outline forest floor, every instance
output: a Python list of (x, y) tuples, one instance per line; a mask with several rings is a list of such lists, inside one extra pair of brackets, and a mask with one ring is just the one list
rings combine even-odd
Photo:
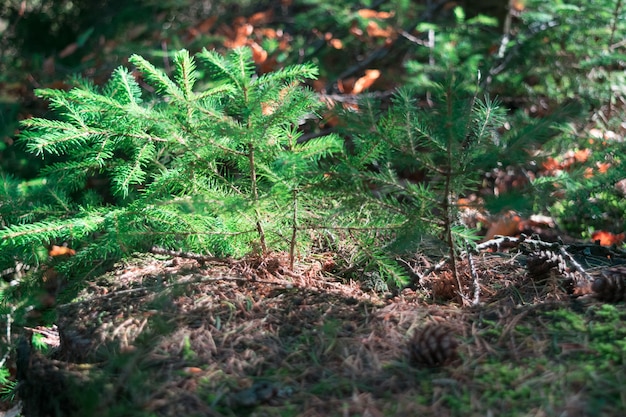
[[(146, 254), (118, 264), (107, 273), (85, 283), (69, 299), (62, 297), (26, 330), (40, 336), (41, 347), (18, 345), (16, 358), (22, 378), (18, 391), (23, 400), (4, 415), (47, 416), (211, 416), (291, 416), (314, 417), (445, 416), (621, 417), (626, 415), (626, 303), (604, 303), (593, 296), (584, 277), (578, 276), (580, 286), (575, 290), (553, 269), (541, 277), (529, 273), (523, 254), (511, 251), (477, 253), (473, 269), (465, 258), (457, 267), (464, 299), (458, 300), (457, 284), (448, 266), (435, 270), (436, 260), (414, 259), (405, 263), (414, 269), (415, 283), (397, 294), (377, 292), (336, 272), (337, 254), (322, 254), (299, 260), (292, 271), (285, 253), (216, 264), (186, 257)], [(356, 37), (348, 26), (344, 39), (325, 39), (307, 26), (301, 34), (285, 32), (285, 39), (269, 39), (264, 23), (249, 36), (237, 36), (243, 42), (279, 41), (286, 46), (289, 35), (316, 47), (307, 52), (321, 61), (325, 85), (340, 81), (344, 87), (367, 79), (357, 77), (382, 50), (387, 58), (374, 60), (382, 75), (376, 88), (390, 91), (400, 79), (398, 57), (404, 56), (405, 40), (363, 54), (384, 40), (363, 35)], [(19, 111), (22, 116), (48, 114), (48, 109), (32, 95), (32, 80), (44, 86), (62, 86), (67, 69), (61, 57), (51, 53), (44, 68), (57, 61), (56, 73), (34, 75), (20, 69), (27, 81), (0, 86), (3, 94), (31, 106)], [(93, 51), (80, 47), (86, 59), (81, 65), (90, 73), (107, 74), (132, 47), (125, 36)], [(190, 49), (206, 46), (208, 39), (229, 30), (235, 34), (246, 19), (237, 18), (232, 21), (189, 21)], [(137, 41), (150, 52), (155, 45), (171, 46), (180, 35), (159, 38), (166, 14), (161, 14)], [(568, 170), (582, 159), (581, 151), (566, 155), (561, 164), (550, 158), (551, 171)], [(522, 178), (500, 169), (494, 181), (507, 186)], [(4, 161), (17, 161), (31, 173), (36, 171), (32, 161), (25, 165), (22, 153), (7, 153)], [(528, 103), (530, 117), (541, 117), (548, 109), (537, 102)], [(324, 46), (342, 40), (347, 49)], [(55, 322), (54, 328), (37, 326), (42, 322)], [(347, 70), (352, 82), (337, 77)], [(117, 42), (122, 52), (111, 52)], [(620, 296), (626, 298), (623, 283)]]
[[(224, 264), (208, 264), (195, 259), (149, 254), (121, 264), (92, 282), (73, 302), (56, 306), (56, 329), (35, 329), (50, 346), (46, 353), (33, 349), (28, 358), (28, 370), (21, 388), (24, 415), (139, 416), (573, 416), (624, 416), (626, 409), (626, 305), (597, 302), (584, 287), (574, 297), (566, 292), (559, 277), (550, 273), (541, 280), (530, 277), (516, 253), (474, 255), (475, 278), (464, 260), (458, 266), (461, 283), (477, 304), (439, 298), (453, 282), (446, 267), (393, 296), (364, 291), (356, 283), (342, 282), (333, 275), (334, 261), (330, 253), (299, 262), (291, 272), (286, 254), (278, 254)], [(446, 329), (434, 336), (423, 330), (429, 328)], [(471, 289), (478, 278), (479, 293)]]

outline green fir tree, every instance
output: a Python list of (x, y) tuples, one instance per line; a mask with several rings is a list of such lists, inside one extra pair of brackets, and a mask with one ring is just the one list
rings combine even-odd
[[(351, 153), (338, 168), (338, 177), (353, 179), (352, 187), (360, 191), (343, 199), (345, 205), (352, 207), (355, 214), (351, 228), (352, 235), (359, 244), (362, 267), (378, 276), (386, 276), (388, 282), (401, 287), (407, 283), (407, 273), (396, 260), (433, 246), (432, 236), (442, 243), (439, 255), (447, 252), (454, 268), (457, 251), (475, 238), (475, 234), (459, 221), (457, 200), (475, 190), (481, 174), (494, 166), (498, 156), (511, 144), (501, 137), (497, 129), (504, 123), (504, 112), (496, 100), (467, 95), (460, 80), (451, 77), (445, 84), (432, 84), (433, 97), (432, 106), (420, 108), (414, 89), (401, 88), (394, 96), (388, 110), (381, 115), (376, 104), (371, 102), (363, 103), (359, 115), (361, 126), (355, 120), (345, 132), (350, 139)], [(355, 118), (348, 113), (344, 117)]]
[[(289, 249), (294, 256), (299, 218), (317, 201), (314, 184), (324, 179), (318, 164), (321, 159), (342, 151), (341, 140), (331, 135), (299, 143), (299, 123), (315, 114), (319, 102), (311, 91), (301, 86), (301, 82), (316, 77), (317, 71), (313, 65), (294, 65), (269, 74), (257, 75), (249, 48), (241, 48), (225, 56), (205, 49), (193, 59), (185, 49), (175, 54), (171, 77), (136, 54), (129, 59), (138, 71), (118, 68), (104, 87), (97, 88), (84, 81), (69, 91), (45, 89), (36, 91), (39, 96), (48, 100), (58, 119), (31, 118), (23, 122), (24, 132), (21, 139), (29, 151), (45, 158), (53, 156), (59, 160), (45, 167), (41, 178), (29, 187), (5, 176), (2, 190), (5, 203), (0, 204), (3, 226), (0, 232), (0, 263), (5, 267), (17, 261), (34, 266), (45, 260), (47, 245), (65, 243), (78, 251), (62, 268), (86, 267), (154, 246), (191, 251), (222, 257)], [(87, 185), (99, 179), (99, 186), (94, 189)]]

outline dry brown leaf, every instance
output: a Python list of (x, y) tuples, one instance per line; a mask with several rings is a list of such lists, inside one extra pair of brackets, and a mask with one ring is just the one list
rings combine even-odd
[(73, 42), (61, 50), (58, 55), (60, 58), (64, 58), (73, 54), (78, 48), (78, 44), (75, 42)]
[(191, 41), (202, 34), (208, 33), (213, 26), (217, 20), (218, 16), (214, 15), (201, 21), (193, 27), (189, 28), (187, 31), (187, 41)]
[(616, 234), (606, 231), (600, 230), (602, 231), (597, 231), (593, 232), (591, 237), (594, 242), (598, 241), (600, 245), (605, 246), (610, 246), (614, 244), (619, 244), (624, 243), (625, 233)]
[(367, 33), (370, 37), (389, 38), (393, 37), (395, 35), (395, 31), (392, 27), (388, 27), (384, 29), (379, 26), (375, 21), (369, 21), (366, 29)]
[(258, 12), (249, 17), (247, 20), (249, 24), (256, 26), (269, 23), (273, 17), (273, 13), (272, 10), (266, 10), (268, 11)]
[(247, 43), (250, 47), (252, 51), (252, 57), (255, 64), (259, 65), (263, 63), (267, 60), (268, 54), (259, 44), (253, 41), (250, 41)]
[(265, 74), (270, 72), (275, 71), (278, 65), (277, 61), (275, 57), (270, 57), (260, 64), (259, 69), (260, 72)]
[(202, 373), (203, 371), (201, 368), (197, 367), (185, 367), (184, 369), (183, 367), (183, 372), (187, 374), (195, 374)]
[(542, 164), (543, 169), (549, 173), (553, 173), (555, 171), (560, 169), (561, 168), (559, 163), (553, 158), (552, 157), (548, 157)]
[(380, 77), (381, 73), (380, 71), (375, 69), (365, 70), (365, 75), (357, 80), (354, 84), (354, 86), (352, 90), (352, 94), (358, 94), (368, 88)]
[(48, 75), (53, 75), (55, 72), (55, 60), (54, 56), (51, 56), (44, 60), (42, 67), (44, 73)]
[(329, 43), (334, 49), (339, 49), (337, 50), (343, 49), (343, 44), (341, 40), (336, 38), (334, 38), (330, 40)]
[(195, 28), (198, 32), (203, 33), (207, 33), (213, 26), (217, 20), (218, 17), (219, 16), (215, 15), (205, 19), (195, 26)]
[(272, 102), (270, 103), (261, 103), (262, 111), (262, 115), (267, 116), (271, 115), (272, 114), (276, 111), (277, 107), (276, 103)]
[(279, 106), (279, 102), (283, 101), (289, 90), (289, 89), (297, 84), (296, 82), (292, 82), (291, 85), (280, 90), (278, 100), (269, 102), (261, 103), (262, 109), (262, 115), (268, 116), (274, 113)]
[(598, 172), (602, 174), (606, 173), (608, 170), (612, 165), (611, 163), (605, 162), (606, 163), (597, 162), (596, 165), (598, 169)]
[(626, 179), (623, 179), (614, 184), (615, 189), (619, 192), (624, 196), (626, 196)]
[(380, 12), (375, 10), (369, 9), (361, 9), (357, 12), (359, 16), (365, 19), (386, 19), (390, 18), (394, 16), (394, 12)]
[(318, 92), (322, 92), (325, 91), (327, 80), (325, 79), (319, 78), (312, 81), (311, 85), (314, 91)]
[(356, 21), (352, 23), (350, 28), (349, 31), (352, 35), (358, 38), (362, 37), (364, 33), (362, 29), (358, 26), (358, 25)]
[(517, 213), (513, 211), (509, 211), (499, 216), (496, 220), (492, 222), (487, 231), (485, 236), (485, 240), (489, 240), (493, 238), (497, 235), (506, 236), (513, 236), (518, 234), (521, 221), (521, 217)]
[(272, 28), (260, 28), (256, 30), (255, 31), (255, 35), (256, 34), (262, 38), (272, 39), (276, 39), (283, 36), (283, 32), (281, 30), (277, 30)]
[[(323, 121), (323, 125), (330, 127), (335, 127), (337, 126), (341, 123), (341, 119), (335, 114), (329, 113), (325, 115), (324, 116)], [(326, 174), (325, 177), (326, 179)]]
[(49, 256), (55, 257), (58, 256), (70, 255), (71, 256), (76, 254), (76, 251), (68, 247), (64, 246), (62, 246), (52, 245), (49, 250)]
[(254, 29), (253, 26), (247, 23), (243, 22), (244, 23), (236, 23), (234, 30), (229, 30), (233, 35), (229, 36), (229, 39), (224, 41), (224, 46), (233, 49), (244, 46), (248, 41), (248, 37), (252, 34)]
[(339, 79), (337, 82), (337, 86), (340, 93), (345, 94), (351, 94), (353, 90), (356, 80), (355, 78), (351, 77), (349, 78), (343, 79)]
[(526, 2), (525, 0), (513, 0), (511, 4), (511, 8), (515, 11), (517, 12), (521, 12), (525, 10)]
[(591, 153), (591, 149), (583, 149), (576, 151), (574, 154), (574, 158), (576, 162), (581, 163), (586, 162), (589, 157)]

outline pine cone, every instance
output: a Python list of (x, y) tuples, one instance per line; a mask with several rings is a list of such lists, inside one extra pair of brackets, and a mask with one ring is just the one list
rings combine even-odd
[(540, 250), (532, 253), (528, 256), (527, 261), (528, 275), (536, 282), (544, 282), (549, 279), (552, 271), (561, 274), (564, 272), (566, 266), (565, 263), (560, 255), (552, 251)]
[(626, 299), (626, 266), (621, 265), (607, 268), (601, 272), (601, 276), (595, 278), (592, 284), (592, 290), (598, 300), (608, 302), (618, 302)]
[(437, 323), (429, 323), (417, 332), (409, 342), (409, 350), (410, 360), (413, 364), (434, 367), (445, 365), (457, 357), (457, 350), (458, 344), (452, 331), (448, 326)]

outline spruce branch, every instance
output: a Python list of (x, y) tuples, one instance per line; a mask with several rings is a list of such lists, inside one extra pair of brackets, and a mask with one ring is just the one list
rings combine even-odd
[(174, 58), (174, 78), (180, 87), (183, 93), (183, 96), (186, 102), (190, 102), (194, 100), (195, 93), (194, 93), (193, 88), (197, 79), (196, 66), (195, 61), (190, 56), (189, 52), (186, 50), (182, 50), (175, 53)]
[[(125, 68), (119, 67), (114, 71), (113, 79), (117, 82), (111, 82), (108, 88), (108, 92), (105, 88), (106, 96), (116, 96), (117, 91), (122, 91), (126, 103), (137, 107), (142, 103), (140, 86), (129, 70)], [(114, 107), (115, 103), (113, 103)]]
[(166, 75), (164, 71), (158, 69), (152, 64), (144, 58), (138, 55), (134, 54), (129, 58), (129, 62), (136, 66), (137, 68), (142, 74), (150, 85), (155, 88), (157, 93), (176, 99), (177, 102), (184, 102), (186, 98), (182, 90)]

